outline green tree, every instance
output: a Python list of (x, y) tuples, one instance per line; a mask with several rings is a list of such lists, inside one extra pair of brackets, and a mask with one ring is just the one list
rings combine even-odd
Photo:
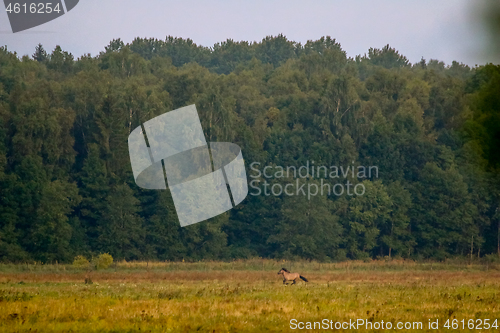
[(377, 240), (379, 237), (381, 229), (390, 224), (390, 215), (392, 203), (385, 187), (381, 181), (373, 181), (366, 180), (361, 183), (365, 188), (365, 193), (359, 196), (355, 196), (350, 199), (348, 203), (348, 210), (343, 222), (346, 233), (345, 234), (347, 238), (346, 245), (347, 253), (351, 258), (358, 259), (363, 259), (369, 257), (371, 252), (377, 245)]
[[(300, 257), (310, 259), (325, 260), (343, 258), (343, 253), (339, 249), (341, 242), (342, 229), (339, 223), (339, 218), (332, 211), (332, 203), (327, 198), (326, 194), (327, 188), (324, 189), (324, 195), (321, 195), (321, 183), (314, 181), (302, 181), (298, 186), (305, 185), (305, 195), (284, 196), (283, 200), (282, 213), (283, 218), (275, 227), (274, 234), (268, 238), (268, 242), (277, 245), (277, 251), (276, 256), (291, 259)], [(312, 193), (319, 191), (317, 195), (308, 197), (308, 188), (311, 188)], [(278, 184), (283, 189), (288, 183)]]
[(32, 58), (38, 62), (43, 62), (49, 59), (47, 53), (43, 47), (40, 43), (36, 46), (34, 54), (33, 53)]
[(133, 192), (127, 184), (121, 184), (113, 187), (110, 191), (105, 200), (106, 204), (102, 213), (102, 217), (98, 220), (98, 246), (101, 251), (109, 253), (115, 258), (120, 259), (133, 260), (143, 259), (142, 253), (143, 239), (145, 235), (143, 225), (143, 220), (139, 214), (141, 209), (139, 200), (133, 196)]
[(479, 234), (479, 227), (475, 224), (478, 212), (471, 200), (467, 185), (454, 165), (446, 169), (442, 169), (434, 163), (427, 163), (421, 172), (419, 182), (415, 183), (412, 192), (414, 204), (411, 209), (411, 219), (412, 229), (417, 233), (418, 241), (417, 251), (425, 257), (431, 257), (442, 259), (453, 254), (460, 254), (464, 255), (470, 252), (472, 236), (475, 244), (482, 244), (482, 238)]

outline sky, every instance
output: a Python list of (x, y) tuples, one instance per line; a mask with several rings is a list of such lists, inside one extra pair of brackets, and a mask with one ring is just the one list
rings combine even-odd
[(210, 46), (227, 39), (253, 41), (261, 41), (265, 36), (283, 34), (290, 40), (303, 43), (325, 36), (330, 36), (338, 41), (349, 57), (367, 53), (370, 47), (379, 48), (389, 44), (414, 63), (422, 58), (439, 60), (449, 64), (454, 60), (472, 66), (498, 61), (485, 53), (487, 38), (480, 20), (480, 1), (476, 0), (320, 0), (301, 1), (289, 0), (216, 0), (212, 1), (192, 0), (175, 1), (161, 0), (81, 0), (76, 7), (61, 17), (42, 25), (13, 34), (3, 6), (0, 11), (0, 45), (21, 55), (33, 53), (36, 45), (40, 43), (50, 52), (59, 44), (64, 50), (72, 53), (76, 58), (84, 54), (98, 55), (112, 39), (121, 38), (126, 44), (136, 37), (158, 38), (164, 40), (167, 35), (191, 39), (199, 45)]

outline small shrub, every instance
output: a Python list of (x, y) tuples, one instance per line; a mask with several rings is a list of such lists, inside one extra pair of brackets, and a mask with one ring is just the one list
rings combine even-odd
[(484, 256), (483, 261), (485, 261), (487, 263), (500, 263), (500, 256), (499, 258), (498, 254), (488, 254)]
[(80, 255), (78, 255), (78, 256), (74, 258), (73, 265), (74, 267), (79, 268), (88, 268), (90, 263), (89, 262), (84, 256)]
[(113, 259), (111, 255), (107, 253), (102, 253), (104, 254), (100, 254), (97, 258), (94, 259), (95, 267), (98, 269), (105, 269), (109, 267), (113, 262)]

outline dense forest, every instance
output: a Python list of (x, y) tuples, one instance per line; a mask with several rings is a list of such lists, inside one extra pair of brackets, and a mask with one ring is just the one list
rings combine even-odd
[[(389, 45), (350, 59), (337, 41), (327, 37), (301, 45), (280, 35), (252, 43), (228, 40), (208, 48), (180, 38), (168, 37), (164, 40), (138, 38), (128, 44), (115, 39), (97, 56), (74, 57), (59, 46), (49, 53), (39, 44), (32, 55), (20, 57), (5, 47), (0, 48), (0, 260), (6, 262), (71, 262), (76, 255), (111, 254), (115, 259), (138, 260), (189, 260), (261, 257), (329, 261), (383, 257), (444, 260), (451, 257), (497, 255), (500, 232), (500, 66), (490, 64), (474, 68), (455, 62), (448, 66), (441, 61), (424, 59), (414, 64)], [(169, 191), (143, 190), (134, 183), (126, 141), (130, 132), (142, 123), (158, 115), (191, 104), (196, 104), (207, 141), (231, 142), (240, 145), (251, 181), (250, 163), (257, 162), (264, 166), (303, 166), (309, 161), (326, 166), (378, 166), (378, 177), (348, 179), (354, 184), (363, 183), (365, 195), (270, 196), (250, 194), (240, 205), (223, 215), (181, 229)], [(319, 178), (299, 179), (303, 182), (319, 183)], [(328, 178), (322, 180), (334, 184), (342, 179)], [(285, 182), (290, 179), (274, 178), (271, 183)]]

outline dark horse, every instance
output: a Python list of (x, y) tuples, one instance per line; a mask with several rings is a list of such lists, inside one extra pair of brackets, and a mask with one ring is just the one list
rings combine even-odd
[(302, 276), (298, 273), (291, 273), (285, 268), (283, 268), (277, 273), (280, 274), (283, 276), (283, 284), (288, 284), (285, 282), (289, 281), (293, 281), (292, 285), (293, 284), (297, 284), (296, 283), (299, 279), (299, 278), (306, 282), (308, 282), (308, 280), (304, 277)]

